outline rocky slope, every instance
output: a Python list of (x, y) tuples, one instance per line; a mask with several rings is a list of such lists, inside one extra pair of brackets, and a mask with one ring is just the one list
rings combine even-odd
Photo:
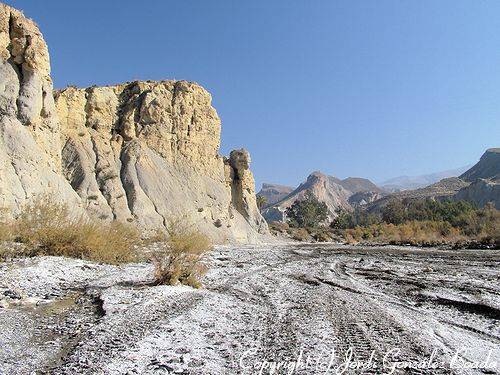
[(412, 190), (406, 190), (390, 194), (385, 196), (380, 199), (376, 200), (367, 206), (368, 211), (373, 212), (379, 211), (381, 209), (391, 200), (417, 199), (424, 199), (428, 198), (435, 199), (453, 199), (453, 196), (463, 188), (468, 186), (468, 183), (456, 177), (450, 177), (442, 180), (429, 186), (423, 188)]
[(481, 157), (478, 163), (458, 177), (461, 179), (468, 182), (473, 182), (480, 179), (500, 180), (500, 148), (492, 148), (487, 150)]
[(464, 200), (469, 201), (475, 203), (478, 207), (483, 207), (490, 203), (500, 210), (500, 181), (498, 180), (495, 181), (482, 179), (478, 179), (466, 187), (457, 192), (454, 196), (454, 200)]
[(293, 187), (275, 184), (263, 183), (261, 190), (257, 194), (257, 196), (261, 196), (265, 198), (266, 202), (266, 206), (272, 205), (282, 199), (294, 190)]
[(497, 209), (500, 209), (500, 148), (491, 148), (486, 151), (480, 159), (480, 161), (459, 177), (461, 179), (470, 183), (470, 185), (460, 190), (453, 198), (458, 200), (463, 199), (473, 202), (479, 206), (482, 207), (491, 202)]
[(352, 177), (347, 178), (339, 181), (338, 183), (347, 190), (353, 193), (364, 193), (368, 192), (383, 193), (383, 190), (369, 180), (364, 178)]
[(330, 219), (335, 218), (337, 209), (351, 210), (358, 205), (363, 205), (381, 197), (383, 193), (381, 189), (367, 179), (351, 177), (341, 180), (333, 176), (329, 176), (317, 171), (309, 175), (306, 181), (279, 201), (263, 210), (263, 214), (267, 221), (282, 221), (284, 218), (284, 212), (297, 200), (303, 199), (309, 191), (320, 201), (326, 203), (328, 210), (328, 215)]
[(75, 210), (105, 220), (122, 220), (149, 229), (164, 226), (171, 216), (185, 215), (217, 242), (257, 240), (259, 233), (267, 233), (267, 226), (257, 209), (253, 176), (249, 169), (250, 157), (245, 150), (234, 151), (228, 159), (219, 156), (220, 132), (220, 119), (211, 104), (211, 95), (199, 85), (185, 81), (135, 82), (113, 86), (80, 89), (72, 87), (53, 93), (48, 49), (35, 23), (13, 8), (0, 4), (0, 174), (0, 206), (9, 214), (15, 215), (26, 201), (44, 193), (67, 203)]

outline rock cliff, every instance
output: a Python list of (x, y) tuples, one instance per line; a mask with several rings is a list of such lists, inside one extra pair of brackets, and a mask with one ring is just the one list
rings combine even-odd
[(14, 216), (26, 201), (40, 194), (48, 194), (71, 205), (74, 209), (104, 220), (118, 220), (133, 223), (144, 229), (151, 229), (165, 225), (170, 217), (185, 215), (217, 242), (234, 241), (253, 241), (259, 238), (259, 233), (267, 233), (267, 226), (257, 208), (253, 177), (249, 167), (250, 158), (247, 151), (239, 150), (227, 160), (219, 155), (221, 122), (211, 103), (211, 95), (197, 84), (184, 81), (136, 82), (112, 86), (81, 89), (72, 87), (53, 93), (48, 49), (35, 23), (13, 8), (0, 4), (0, 174), (0, 205)]

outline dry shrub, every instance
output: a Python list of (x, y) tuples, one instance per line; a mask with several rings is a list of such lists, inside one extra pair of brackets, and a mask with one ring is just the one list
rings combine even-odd
[(139, 235), (136, 229), (119, 222), (108, 223), (89, 219), (82, 216), (71, 214), (66, 204), (56, 203), (49, 197), (41, 196), (25, 206), (17, 219), (10, 226), (10, 236), (16, 241), (25, 244), (23, 253), (16, 255), (30, 256), (45, 255), (64, 256), (114, 264), (129, 262), (136, 260), (135, 247), (140, 241)]
[(290, 228), (289, 231), (290, 236), (294, 239), (294, 240), (303, 242), (305, 241), (309, 241), (313, 238), (310, 235), (308, 230), (304, 228)]
[(271, 221), (273, 222), (269, 223), (269, 228), (272, 234), (280, 234), (287, 233), (288, 230), (289, 232), (290, 227), (288, 223), (284, 222), (276, 221)]
[(460, 233), (459, 229), (453, 227), (450, 223), (441, 221), (411, 221), (397, 225), (384, 223), (371, 225), (367, 227), (357, 227), (345, 230), (344, 235), (346, 241), (350, 243), (369, 241), (398, 244), (429, 245), (434, 245), (453, 242), (458, 242), (464, 238)]
[(482, 224), (478, 225), (479, 229), (478, 231), (477, 240), (485, 244), (495, 245), (498, 249), (500, 246), (500, 210), (495, 209), (492, 205), (487, 205), (478, 217), (478, 221)]
[(171, 219), (167, 224), (166, 233), (160, 231), (151, 241), (156, 243), (151, 257), (155, 268), (155, 283), (160, 284), (175, 285), (180, 283), (197, 288), (201, 286), (200, 278), (205, 274), (207, 269), (205, 259), (208, 252), (213, 248), (210, 240), (207, 236), (200, 232), (183, 216), (178, 218)]

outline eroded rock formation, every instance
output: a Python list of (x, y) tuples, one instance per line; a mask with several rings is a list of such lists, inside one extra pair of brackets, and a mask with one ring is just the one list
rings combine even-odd
[(147, 229), (164, 226), (171, 217), (185, 215), (216, 241), (252, 241), (259, 237), (258, 233), (267, 233), (267, 227), (256, 207), (253, 175), (249, 169), (249, 155), (245, 152), (246, 164), (225, 163), (219, 153), (221, 121), (211, 104), (211, 95), (197, 84), (184, 81), (136, 82), (113, 86), (80, 89), (72, 87), (53, 93), (48, 50), (41, 34), (34, 22), (24, 17), (21, 12), (0, 3), (0, 174), (0, 205), (14, 216), (26, 201), (37, 195), (48, 193), (81, 211), (104, 220), (119, 220), (133, 223)]

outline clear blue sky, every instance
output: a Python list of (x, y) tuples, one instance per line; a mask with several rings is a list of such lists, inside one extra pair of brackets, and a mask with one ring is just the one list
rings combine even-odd
[(378, 181), (398, 175), (413, 175), (459, 167), (475, 162), (486, 148), (500, 146), (500, 1), (440, 1), (264, 0), (240, 1), (227, 0), (127, 1), (10, 0), (5, 2), (23, 10), (40, 25), (50, 48), (55, 87), (71, 84), (82, 86), (110, 84), (139, 79), (184, 79), (200, 83), (211, 92), (223, 125), (222, 153), (243, 146), (251, 151), (257, 184), (265, 181), (295, 185), (315, 169), (341, 177), (362, 176)]

